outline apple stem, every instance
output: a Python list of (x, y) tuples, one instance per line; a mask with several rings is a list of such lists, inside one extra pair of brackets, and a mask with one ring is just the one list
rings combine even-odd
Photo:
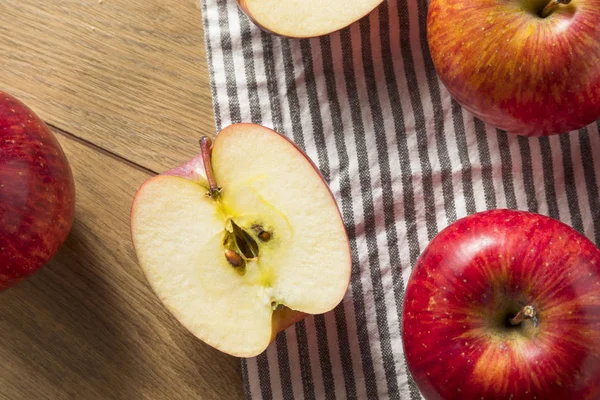
[(512, 326), (518, 325), (527, 319), (531, 319), (537, 328), (538, 322), (537, 314), (533, 306), (528, 305), (523, 308), (514, 318), (510, 319), (510, 322)]
[(218, 186), (216, 182), (213, 174), (211, 158), (212, 142), (210, 138), (204, 135), (200, 140), (201, 153), (204, 167), (208, 183), (209, 183), (209, 190), (207, 196), (214, 198), (221, 192), (222, 188)]
[(556, 8), (557, 5), (562, 4), (566, 5), (571, 3), (571, 0), (550, 0), (550, 1), (541, 12), (540, 15), (543, 19), (550, 15), (552, 11)]

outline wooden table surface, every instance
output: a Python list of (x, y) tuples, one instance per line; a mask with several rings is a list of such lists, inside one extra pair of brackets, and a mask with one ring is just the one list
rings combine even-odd
[(0, 89), (19, 97), (44, 119), (57, 136), (70, 161), (76, 181), (77, 198), (75, 223), (69, 238), (57, 256), (34, 277), (0, 295), (0, 399), (234, 399), (243, 397), (239, 360), (216, 351), (193, 337), (166, 311), (151, 290), (136, 260), (129, 233), (129, 212), (133, 197), (140, 184), (155, 174), (182, 163), (197, 153), (200, 135), (215, 135), (199, 0), (1, 0), (0, 7)]

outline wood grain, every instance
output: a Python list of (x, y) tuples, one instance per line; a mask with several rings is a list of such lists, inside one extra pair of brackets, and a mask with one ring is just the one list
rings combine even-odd
[(179, 325), (162, 306), (149, 287), (136, 261), (129, 234), (129, 211), (133, 195), (141, 183), (149, 177), (148, 173), (67, 136), (57, 135), (71, 163), (76, 181), (77, 197), (76, 221), (66, 244), (52, 262), (32, 278), (0, 294), (0, 398), (13, 400), (46, 399), (234, 399), (243, 397), (239, 364), (239, 360), (222, 354), (199, 341)]
[(161, 172), (180, 164), (198, 151), (197, 140), (203, 134), (214, 135), (212, 104), (205, 54), (201, 12), (196, 0), (2, 0), (0, 8), (0, 87), (22, 99), (50, 124), (154, 171)]

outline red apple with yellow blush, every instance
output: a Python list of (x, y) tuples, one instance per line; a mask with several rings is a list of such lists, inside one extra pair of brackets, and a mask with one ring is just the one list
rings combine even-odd
[(493, 210), (472, 215), (455, 222), (437, 235), (426, 248), (414, 268), (408, 283), (403, 306), (403, 342), (407, 365), (419, 389), (427, 400), (508, 399), (596, 400), (600, 398), (600, 250), (584, 236), (565, 224), (542, 215), (512, 210)]
[(539, 136), (568, 132), (582, 127), (600, 118), (600, 0), (435, 0), (429, 4), (428, 25), (428, 42), (435, 67), (442, 81), (454, 98), (464, 107), (482, 120), (507, 131), (522, 135)]

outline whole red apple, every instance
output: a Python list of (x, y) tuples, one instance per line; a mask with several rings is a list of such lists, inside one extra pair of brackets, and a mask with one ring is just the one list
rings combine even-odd
[(30, 109), (21, 102), (8, 94), (0, 92), (0, 290), (12, 286), (31, 275), (45, 264), (53, 257), (68, 235), (74, 218), (75, 191), (72, 173), (66, 158), (58, 142), (49, 129)]
[(600, 398), (600, 251), (588, 239), (563, 223), (538, 214), (507, 210), (493, 210), (472, 215), (455, 222), (434, 238), (420, 257), (408, 283), (403, 307), (403, 343), (407, 364), (417, 385), (427, 399), (553, 399), (595, 400)]
[(580, 128), (600, 118), (600, 0), (440, 0), (432, 0), (429, 5), (428, 26), (428, 40), (433, 61), (440, 78), (455, 99), (467, 109), (482, 120), (507, 131), (522, 135), (539, 136), (566, 132)]

